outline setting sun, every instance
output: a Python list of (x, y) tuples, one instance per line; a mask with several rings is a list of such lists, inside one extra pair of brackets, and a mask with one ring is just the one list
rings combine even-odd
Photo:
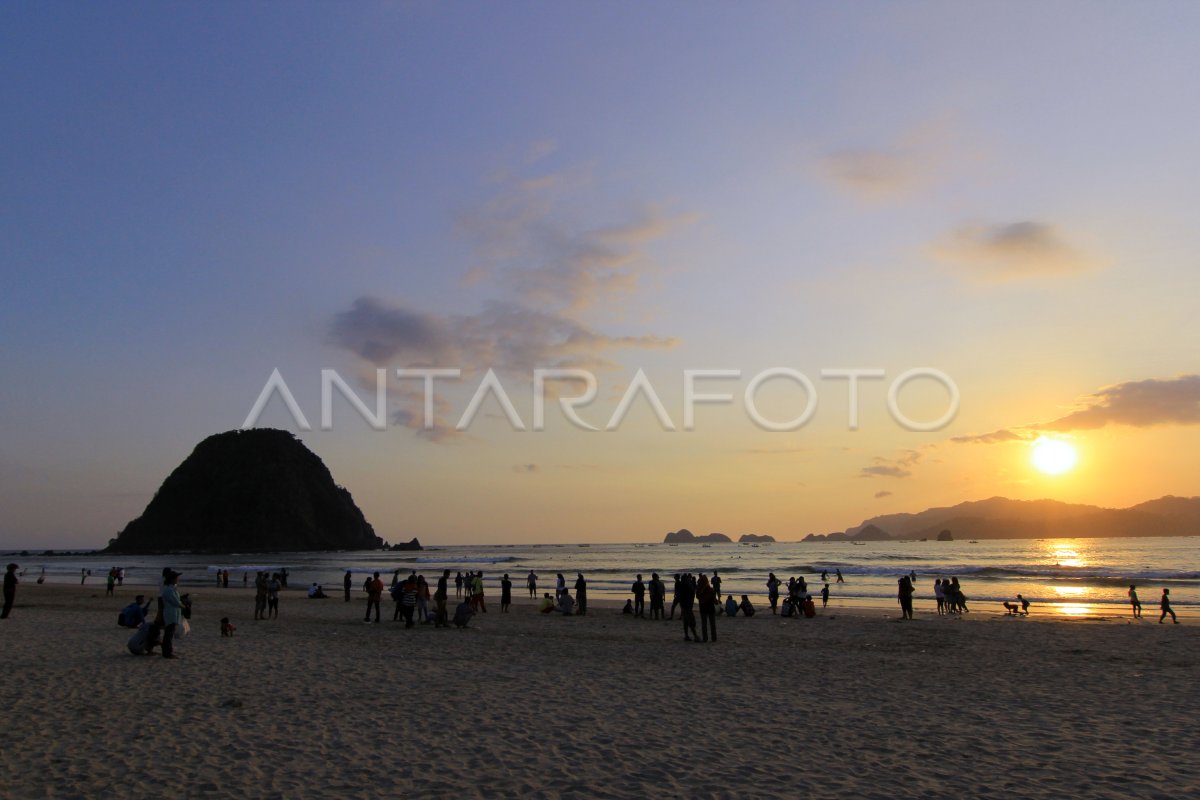
[(1074, 447), (1064, 440), (1039, 437), (1032, 445), (1032, 462), (1037, 469), (1044, 474), (1053, 475), (1062, 474), (1075, 466), (1077, 459), (1077, 453)]

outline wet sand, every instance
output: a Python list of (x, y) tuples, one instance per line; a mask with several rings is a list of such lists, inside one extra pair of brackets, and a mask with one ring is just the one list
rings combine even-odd
[[(1158, 625), (1156, 612), (1137, 624), (1122, 616), (1083, 620), (1008, 618), (989, 610), (958, 619), (923, 613), (905, 623), (893, 609), (831, 609), (812, 620), (780, 619), (762, 610), (752, 619), (718, 617), (717, 644), (685, 644), (680, 625), (621, 617), (614, 601), (594, 602), (587, 617), (540, 616), (525, 598), (503, 616), (494, 597), (467, 630), (403, 629), (385, 596), (383, 623), (363, 624), (364, 599), (309, 601), (298, 591), (284, 592), (278, 621), (254, 622), (252, 590), (184, 587), (195, 599), (192, 633), (177, 640), (178, 660), (131, 656), (124, 648), (130, 632), (115, 626), (117, 611), (145, 587), (126, 586), (107, 599), (102, 588), (21, 584), (11, 618), (0, 623), (5, 741), (0, 753), (4, 797), (184, 796), (365, 797), (414, 793), (430, 797), (802, 797), (1143, 798), (1200, 796), (1200, 738), (1192, 718), (1200, 700), (1195, 681), (1200, 631), (1194, 624)], [(239, 626), (234, 638), (220, 638), (218, 620), (227, 615)]]

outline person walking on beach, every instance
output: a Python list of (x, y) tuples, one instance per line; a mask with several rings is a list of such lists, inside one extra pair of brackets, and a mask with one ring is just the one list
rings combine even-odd
[(16, 572), (19, 566), (14, 563), (9, 563), (6, 568), (6, 572), (4, 576), (3, 591), (3, 608), (0, 612), (0, 619), (8, 618), (15, 599), (16, 588), (19, 582)]
[(769, 604), (772, 613), (776, 615), (781, 581), (777, 578), (773, 572), (770, 572), (767, 583)]
[(645, 586), (642, 579), (642, 575), (638, 574), (631, 588), (634, 598), (632, 612), (635, 617), (640, 617), (644, 618), (645, 602)]
[(680, 606), (681, 602), (682, 579), (680, 574), (674, 574), (674, 580), (673, 601), (668, 620), (673, 620), (676, 607)]
[(827, 582), (828, 580), (828, 571), (824, 568), (821, 573), (821, 581), (823, 582)]
[(577, 574), (577, 579), (575, 583), (577, 610), (576, 614), (580, 616), (586, 615), (587, 607), (587, 582), (581, 572)]
[(1174, 624), (1178, 624), (1178, 620), (1175, 613), (1171, 608), (1169, 596), (1169, 589), (1164, 588), (1161, 596), (1160, 605), (1161, 613), (1159, 623), (1162, 624), (1169, 613)]
[(1138, 598), (1136, 589), (1136, 585), (1130, 585), (1128, 593), (1134, 618), (1139, 619), (1142, 617), (1142, 606)]
[(708, 642), (710, 629), (712, 636), (712, 641), (716, 643), (716, 626), (715, 622), (717, 609), (717, 593), (704, 574), (700, 574), (696, 590), (696, 597), (699, 608), (700, 618), (700, 629), (703, 642)]
[(665, 584), (662, 581), (657, 573), (652, 573), (652, 577), (649, 585), (650, 605), (651, 620), (660, 620), (664, 619)]
[(827, 608), (830, 592), (828, 583), (824, 583), (823, 588), (821, 592), (822, 602), (822, 608)]
[(162, 656), (170, 659), (177, 658), (173, 651), (173, 643), (175, 632), (182, 619), (183, 604), (177, 588), (177, 581), (181, 574), (169, 569), (165, 575), (165, 581), (160, 592), (160, 597), (162, 605), (163, 633), (161, 648)]
[(371, 613), (373, 609), (375, 617), (374, 622), (379, 624), (380, 620), (380, 604), (384, 586), (379, 572), (375, 572), (372, 577), (367, 580), (366, 586), (368, 598), (368, 603), (364, 622), (371, 623)]
[(501, 581), (501, 609), (502, 613), (507, 613), (512, 601), (512, 582), (506, 572)]
[(527, 577), (527, 586), (530, 598), (535, 598), (537, 589), (537, 576), (532, 569), (531, 569)]
[(839, 568), (835, 568), (836, 579), (836, 583), (844, 583), (845, 581), (841, 572)]
[(911, 580), (909, 576), (905, 575), (898, 580), (898, 599), (902, 612), (902, 618), (909, 620), (913, 619), (913, 606), (912, 597), (915, 590)]
[[(689, 573), (679, 577), (678, 590), (675, 601), (680, 606), (685, 641), (699, 641), (699, 636), (696, 630), (694, 608), (696, 596), (696, 584), (690, 573)], [(672, 617), (674, 610), (673, 602)]]

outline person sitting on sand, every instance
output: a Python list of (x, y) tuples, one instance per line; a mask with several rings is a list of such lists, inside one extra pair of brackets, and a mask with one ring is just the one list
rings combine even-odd
[(565, 615), (574, 615), (575, 601), (568, 591), (564, 590), (560, 596), (558, 604), (555, 609)]
[(1134, 618), (1139, 619), (1142, 617), (1142, 606), (1138, 598), (1136, 590), (1136, 585), (1130, 585), (1128, 593)]
[(143, 595), (137, 595), (134, 602), (125, 607), (120, 613), (118, 624), (123, 627), (138, 629), (146, 619), (150, 606), (150, 601), (146, 601)]
[(621, 614), (625, 615), (634, 616), (634, 610), (633, 603), (632, 599), (627, 599), (625, 605), (622, 609)]
[(1174, 624), (1179, 624), (1175, 613), (1171, 608), (1169, 596), (1169, 589), (1164, 588), (1162, 594), (1160, 602), (1161, 613), (1159, 623), (1162, 624), (1169, 613)]
[(724, 610), (726, 615), (730, 617), (736, 616), (739, 606), (733, 595), (728, 594), (724, 603)]
[(752, 617), (755, 613), (755, 609), (747, 595), (744, 594), (738, 607), (744, 617)]
[(475, 613), (468, 598), (463, 600), (457, 607), (452, 621), (456, 628), (466, 628), (470, 619)]
[(550, 593), (546, 592), (539, 604), (539, 612), (545, 614), (551, 613), (556, 610), (554, 600), (551, 598)]
[(310, 588), (307, 595), (309, 599), (324, 599), (328, 597), (324, 592), (320, 584), (314, 582)]

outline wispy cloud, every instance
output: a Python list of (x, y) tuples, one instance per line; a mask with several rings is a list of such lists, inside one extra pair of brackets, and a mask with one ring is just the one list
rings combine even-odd
[(912, 468), (922, 459), (922, 454), (915, 450), (906, 450), (894, 459), (889, 459), (881, 457), (875, 457), (872, 464), (861, 469), (859, 476), (865, 478), (883, 477), (900, 478), (906, 478), (912, 476)]
[(1069, 433), (1073, 431), (1098, 429), (1111, 425), (1138, 427), (1200, 424), (1200, 375), (1182, 375), (1174, 378), (1141, 380), (1109, 385), (1079, 399), (1071, 412), (1051, 421), (1004, 428), (984, 434), (953, 437), (953, 442), (988, 444), (1034, 439), (1041, 432)]
[(836, 186), (863, 199), (874, 201), (890, 199), (908, 194), (920, 186), (924, 175), (917, 157), (910, 152), (862, 149), (847, 149), (830, 153), (819, 160), (818, 165), (823, 175)]
[(512, 466), (512, 471), (523, 474), (529, 474), (538, 472), (540, 468), (536, 463), (526, 463)]
[(399, 303), (369, 295), (356, 299), (348, 310), (335, 314), (330, 327), (329, 342), (374, 365), (395, 367), (455, 367), (470, 371), (490, 368), (531, 374), (534, 368), (603, 367), (610, 365), (604, 355), (616, 350), (671, 348), (677, 343), (673, 338), (650, 335), (612, 337), (565, 316), (505, 303), (491, 303), (475, 315), (441, 315), (419, 311)]
[(882, 499), (893, 495), (893, 492), (886, 490), (882, 490), (875, 493), (874, 496), (875, 499)]
[(1016, 223), (989, 225), (972, 223), (961, 226), (934, 244), (931, 249), (932, 255), (943, 262), (968, 268), (979, 280), (1000, 281), (1066, 274), (1098, 266), (1100, 262), (1069, 243), (1054, 225), (1033, 221), (1021, 221)]

